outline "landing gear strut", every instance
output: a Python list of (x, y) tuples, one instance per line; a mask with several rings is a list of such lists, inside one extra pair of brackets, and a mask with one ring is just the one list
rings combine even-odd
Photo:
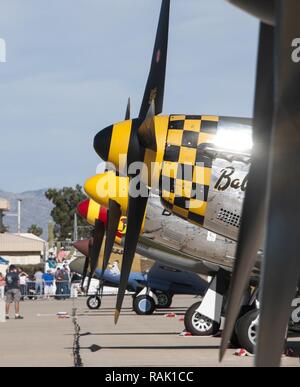
[(99, 286), (97, 290), (97, 293), (93, 295), (88, 297), (86, 303), (88, 308), (92, 310), (96, 310), (100, 308), (102, 303), (103, 291), (103, 282), (99, 281)]
[[(202, 301), (194, 304), (187, 310), (184, 321), (185, 325), (185, 329), (193, 335), (198, 336), (209, 336), (217, 334), (222, 325), (222, 321), (226, 304), (226, 296), (229, 286), (229, 282), (228, 273), (220, 269), (211, 283)], [(235, 329), (231, 338), (231, 342), (234, 347), (246, 349), (249, 353), (254, 353), (254, 347), (255, 349), (258, 322), (259, 318), (259, 311), (256, 307), (255, 301), (257, 296), (257, 290), (251, 292), (246, 292), (245, 297), (244, 304), (241, 309), (239, 316), (236, 322)]]

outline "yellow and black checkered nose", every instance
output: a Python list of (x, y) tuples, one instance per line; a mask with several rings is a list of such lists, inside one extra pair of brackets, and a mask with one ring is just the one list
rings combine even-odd
[(113, 130), (113, 125), (111, 125), (101, 131), (95, 136), (94, 141), (94, 148), (96, 152), (100, 157), (102, 159), (105, 161), (109, 161), (108, 160), (110, 149)]

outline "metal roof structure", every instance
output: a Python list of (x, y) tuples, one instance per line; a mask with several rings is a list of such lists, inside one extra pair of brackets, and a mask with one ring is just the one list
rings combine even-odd
[(21, 234), (20, 235), (16, 234), (5, 233), (0, 235), (0, 255), (4, 253), (12, 253), (20, 252), (24, 253), (29, 252), (40, 252), (44, 250), (45, 241), (30, 234), (29, 237), (26, 233), (25, 236)]

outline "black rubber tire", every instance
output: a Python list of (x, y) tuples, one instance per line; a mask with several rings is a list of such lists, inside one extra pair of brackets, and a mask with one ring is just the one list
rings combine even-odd
[(142, 296), (137, 296), (133, 301), (133, 309), (137, 315), (149, 315), (153, 314), (156, 308), (155, 300), (150, 296), (148, 295), (140, 295)]
[(172, 303), (173, 299), (173, 295), (163, 292), (159, 292), (155, 293), (158, 300), (158, 302), (156, 306), (159, 309), (165, 309), (170, 307)]
[(99, 296), (95, 296), (95, 295), (87, 298), (87, 302), (86, 303), (88, 308), (92, 310), (96, 310), (100, 308), (101, 306), (101, 298)]
[(235, 331), (235, 328), (230, 339), (230, 343), (233, 348), (238, 349), (236, 348), (241, 348), (241, 345), (238, 339), (238, 337)]
[[(231, 337), (230, 342), (233, 348), (240, 348), (242, 347), (235, 330), (236, 329), (237, 321), (235, 327)], [(245, 305), (241, 308), (237, 322), (242, 316), (246, 314), (250, 311), (255, 309), (255, 307), (253, 306)]]
[[(200, 306), (201, 302), (198, 302), (189, 307), (185, 314), (184, 321), (185, 328), (187, 332), (189, 332), (194, 336), (211, 336), (216, 334), (219, 330), (220, 324), (213, 321), (203, 316), (199, 313), (195, 313), (196, 309)], [(194, 324), (198, 321), (199, 325), (200, 325), (198, 329)]]
[(235, 327), (235, 331), (239, 344), (240, 342), (240, 347), (246, 350), (253, 355), (255, 349), (256, 333), (256, 327), (252, 325), (253, 321), (257, 318), (260, 310), (254, 309), (248, 312), (238, 319)]

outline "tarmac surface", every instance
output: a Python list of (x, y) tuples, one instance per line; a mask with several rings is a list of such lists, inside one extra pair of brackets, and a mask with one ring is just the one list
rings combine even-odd
[[(91, 311), (85, 306), (86, 299), (59, 301), (26, 301), (21, 304), (21, 310), (24, 320), (16, 320), (12, 319), (0, 324), (1, 367), (20, 366), (72, 367), (89, 366), (121, 366), (125, 367), (142, 366), (164, 366), (169, 367), (184, 366), (237, 366), (241, 367), (253, 365), (253, 357), (239, 357), (234, 355), (235, 349), (228, 349), (223, 363), (218, 363), (218, 353), (220, 338), (214, 337), (183, 337), (178, 335), (184, 330), (182, 318), (187, 307), (198, 300), (190, 296), (175, 296), (173, 306), (167, 310), (161, 310), (150, 316), (137, 316), (131, 309), (131, 296), (125, 296), (125, 305), (117, 327), (113, 321), (115, 296), (105, 296), (101, 308), (96, 311)], [(295, 337), (289, 341), (295, 351), (296, 357), (283, 357), (282, 366), (299, 366), (300, 337)], [(164, 315), (173, 311), (177, 317), (169, 318)], [(58, 312), (65, 312), (69, 315), (57, 316)]]

